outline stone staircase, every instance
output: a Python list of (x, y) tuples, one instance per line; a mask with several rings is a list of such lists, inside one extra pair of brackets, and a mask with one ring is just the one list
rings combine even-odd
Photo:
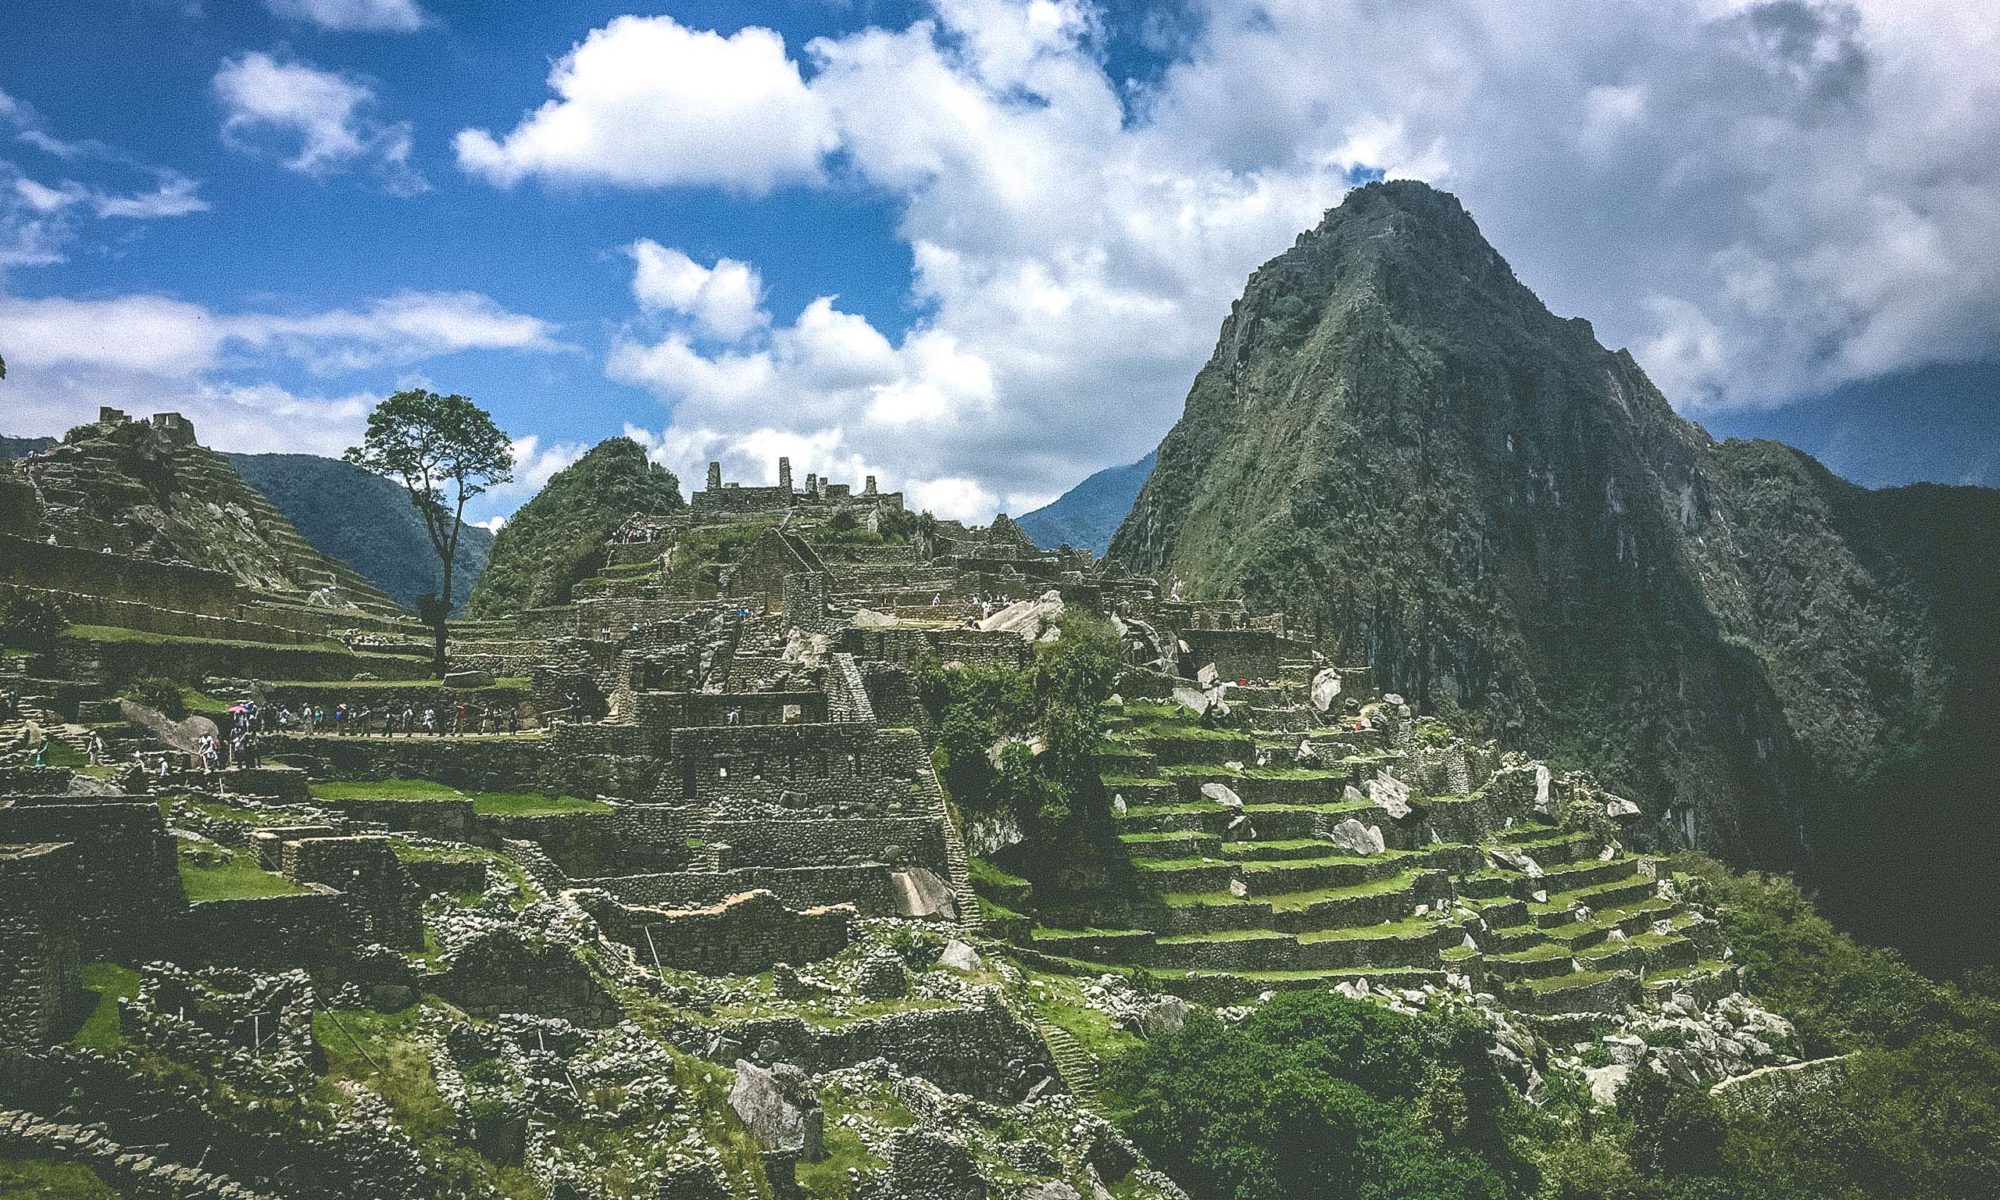
[(1095, 1101), (1100, 1081), (1100, 1064), (1072, 1033), (1054, 1024), (1037, 1021), (1037, 1028), (1048, 1048), (1062, 1080), (1072, 1094), (1085, 1103)]

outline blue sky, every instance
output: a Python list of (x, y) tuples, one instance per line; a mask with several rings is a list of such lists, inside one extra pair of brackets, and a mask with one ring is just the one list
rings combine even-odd
[(227, 449), (338, 452), (374, 398), (411, 383), (474, 395), (521, 441), (522, 483), (493, 495), (478, 515), (499, 516), (598, 438), (631, 431), (687, 480), (712, 456), (757, 479), (777, 453), (843, 478), (873, 471), (943, 513), (974, 518), (1033, 507), (1096, 468), (1137, 459), (1166, 431), (1242, 280), (1362, 176), (1424, 177), (1459, 194), (1519, 273), (1558, 312), (1589, 316), (1608, 344), (1629, 345), (1678, 407), (1724, 434), (1785, 436), (1862, 482), (1999, 481), (2000, 234), (2000, 27), (1976, 4), (1687, 3), (1523, 6), (1209, 0), (1177, 9), (1058, 0), (941, 0), (936, 4), (456, 4), (448, 0), (30, 0), (10, 5), (0, 87), (0, 433), (56, 433), (105, 404), (190, 412), (207, 441)]

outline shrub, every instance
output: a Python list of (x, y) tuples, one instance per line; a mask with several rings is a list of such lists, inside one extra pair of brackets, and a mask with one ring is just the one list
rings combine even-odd
[(170, 679), (158, 676), (146, 676), (135, 680), (126, 690), (125, 698), (157, 710), (172, 720), (181, 720), (188, 714), (180, 684)]
[(49, 601), (30, 596), (20, 596), (8, 600), (4, 608), (0, 608), (0, 640), (9, 645), (27, 649), (45, 649), (53, 644), (70, 623), (61, 608)]

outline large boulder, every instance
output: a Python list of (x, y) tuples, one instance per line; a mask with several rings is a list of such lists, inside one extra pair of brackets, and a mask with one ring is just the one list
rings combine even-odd
[(1340, 674), (1337, 668), (1327, 666), (1317, 673), (1311, 683), (1310, 698), (1313, 709), (1322, 714), (1328, 713), (1341, 693), (1342, 687)]
[(1397, 780), (1385, 770), (1369, 781), (1367, 787), (1369, 800), (1382, 808), (1390, 818), (1400, 820), (1410, 816), (1410, 786)]
[(729, 1097), (730, 1105), (763, 1151), (796, 1152), (804, 1161), (818, 1161), (825, 1157), (823, 1113), (809, 1078), (797, 1067), (783, 1062), (767, 1070), (740, 1058), (736, 1063), (736, 1079)]
[(898, 916), (920, 919), (953, 919), (956, 914), (955, 899), (949, 886), (932, 871), (919, 867), (891, 872), (890, 876), (891, 894)]
[(442, 685), (449, 689), (476, 689), (489, 688), (495, 686), (495, 678), (490, 671), (480, 670), (464, 670), (445, 673)]
[(1365, 826), (1353, 817), (1341, 821), (1327, 836), (1336, 845), (1356, 855), (1367, 856), (1382, 853), (1386, 847), (1380, 828), (1376, 826)]
[(1218, 782), (1210, 782), (1202, 785), (1201, 794), (1206, 798), (1231, 809), (1242, 810), (1244, 802), (1236, 792), (1226, 785)]

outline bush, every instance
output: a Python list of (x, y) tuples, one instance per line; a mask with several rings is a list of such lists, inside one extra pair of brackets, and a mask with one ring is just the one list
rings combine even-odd
[(181, 720), (188, 714), (180, 684), (170, 679), (158, 676), (146, 676), (136, 680), (126, 689), (125, 698), (157, 710), (170, 719)]
[(36, 597), (23, 596), (11, 598), (0, 611), (0, 642), (23, 649), (40, 650), (53, 645), (70, 623), (62, 609), (53, 603)]

